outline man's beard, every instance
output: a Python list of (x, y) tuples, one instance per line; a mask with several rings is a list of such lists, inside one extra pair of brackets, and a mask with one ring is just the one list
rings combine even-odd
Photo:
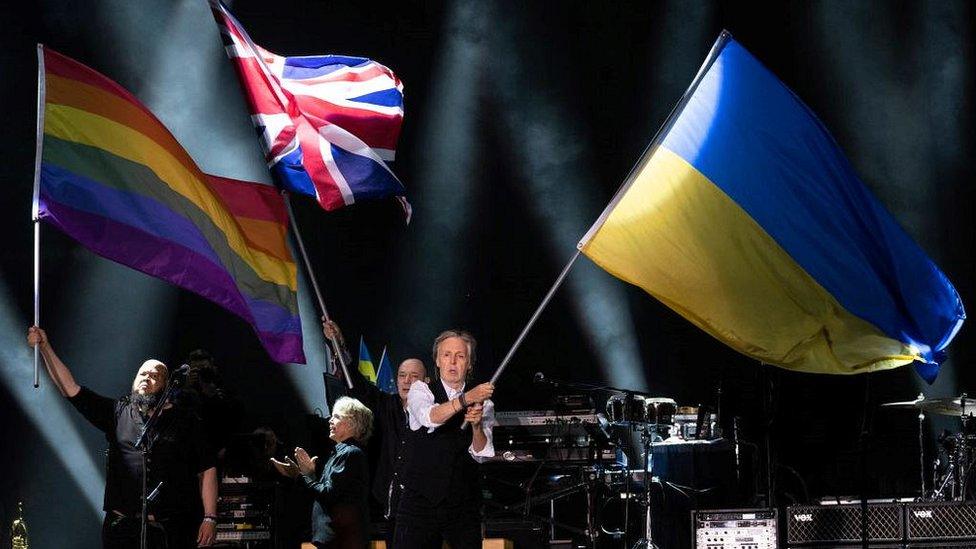
[(131, 395), (131, 401), (144, 416), (160, 402), (161, 395), (157, 392), (150, 394), (140, 394), (134, 391)]

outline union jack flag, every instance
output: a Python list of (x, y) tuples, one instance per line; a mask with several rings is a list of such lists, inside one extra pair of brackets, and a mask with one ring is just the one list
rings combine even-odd
[(268, 163), (279, 184), (290, 191), (314, 196), (325, 210), (331, 211), (362, 200), (398, 197), (409, 223), (411, 208), (405, 197), (405, 189), (388, 164), (393, 161), (403, 118), (403, 85), (390, 69), (366, 58), (335, 55), (285, 57), (274, 54), (254, 44), (244, 29), (219, 0), (211, 0), (211, 7), (223, 38), (227, 54), (234, 62), (251, 110), (252, 121), (261, 133)]

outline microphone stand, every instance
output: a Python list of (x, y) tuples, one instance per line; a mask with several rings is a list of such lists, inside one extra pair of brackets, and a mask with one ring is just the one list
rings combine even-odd
[(968, 397), (967, 393), (963, 392), (960, 399), (961, 413), (960, 417), (962, 432), (959, 441), (959, 454), (960, 458), (959, 477), (960, 481), (959, 498), (960, 501), (966, 501), (967, 497), (967, 489), (970, 461), (969, 453), (967, 447), (967, 441), (968, 429), (967, 424), (970, 417), (967, 412), (966, 405)]
[(153, 490), (152, 494), (148, 494), (148, 477), (147, 466), (148, 456), (161, 431), (155, 429), (164, 408), (170, 401), (176, 390), (184, 383), (186, 378), (185, 371), (181, 366), (171, 377), (158, 404), (152, 411), (149, 418), (144, 424), (141, 432), (135, 443), (135, 447), (141, 450), (142, 472), (141, 513), (140, 526), (140, 549), (148, 549), (148, 505), (150, 501), (155, 499), (163, 485), (161, 481)]

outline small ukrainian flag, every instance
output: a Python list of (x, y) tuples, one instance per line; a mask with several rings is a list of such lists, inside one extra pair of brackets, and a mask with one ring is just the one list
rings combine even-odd
[(358, 368), (359, 372), (372, 383), (375, 384), (377, 378), (376, 371), (363, 337), (361, 337), (359, 349)]

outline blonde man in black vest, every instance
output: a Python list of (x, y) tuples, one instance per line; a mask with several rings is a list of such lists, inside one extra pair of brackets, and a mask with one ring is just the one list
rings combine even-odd
[[(444, 540), (454, 549), (476, 549), (481, 547), (480, 509), (481, 505), (478, 464), (493, 455), (492, 428), (494, 421), (493, 403), (489, 400), (494, 388), (489, 382), (467, 388), (475, 360), (476, 341), (469, 333), (458, 330), (448, 330), (440, 334), (434, 341), (435, 380), (429, 384), (416, 380), (411, 387), (407, 399), (409, 430), (401, 475), (403, 489), (398, 509), (394, 549), (439, 549)], [(466, 420), (471, 426), (463, 431), (461, 426)]]

